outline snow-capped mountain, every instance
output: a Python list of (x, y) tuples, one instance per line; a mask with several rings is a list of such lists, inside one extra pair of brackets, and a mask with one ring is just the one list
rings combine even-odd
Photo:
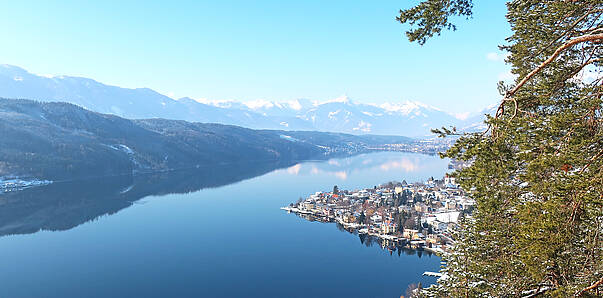
[(417, 102), (370, 104), (356, 103), (346, 96), (323, 102), (301, 99), (279, 102), (259, 100), (245, 102), (233, 101), (220, 101), (186, 98), (174, 99), (147, 88), (132, 89), (106, 85), (88, 78), (64, 76), (48, 77), (32, 74), (21, 68), (9, 65), (0, 65), (0, 97), (32, 99), (42, 101), (63, 101), (72, 103), (93, 111), (117, 115), (122, 117), (135, 119), (148, 118), (160, 118), (184, 120), (198, 122), (209, 122), (242, 126), (257, 129), (311, 130), (360, 134), (402, 135), (413, 137), (421, 137), (430, 135), (430, 129), (452, 125), (462, 128), (476, 125), (478, 118), (484, 116), (478, 113), (463, 120), (436, 108)]
[(317, 105), (310, 109), (303, 115), (303, 119), (309, 121), (320, 130), (334, 129), (338, 131), (344, 131), (354, 133), (398, 134), (403, 131), (407, 136), (421, 136), (428, 135), (431, 128), (438, 127), (442, 125), (457, 125), (458, 119), (444, 112), (434, 108), (414, 102), (406, 102), (398, 104), (392, 104), (388, 103), (380, 105), (373, 105), (353, 103), (348, 97), (343, 97), (339, 99)]
[(482, 131), (487, 128), (486, 123), (485, 125), (483, 121), (487, 115), (494, 116), (498, 107), (498, 104), (492, 104), (481, 110), (477, 112), (471, 114), (465, 119), (460, 127), (459, 126), (460, 130), (469, 132)]
[(342, 132), (356, 134), (380, 134), (403, 135), (416, 137), (430, 135), (430, 128), (437, 128), (443, 125), (460, 125), (464, 122), (454, 116), (436, 108), (417, 102), (408, 101), (401, 103), (368, 104), (356, 103), (346, 96), (322, 102), (300, 99), (284, 102), (275, 102), (263, 100), (259, 100), (241, 103), (234, 101), (203, 101), (204, 103), (218, 107), (233, 109), (241, 109), (250, 111), (272, 119), (277, 119), (284, 129), (297, 130), (301, 124), (314, 130), (323, 131)]

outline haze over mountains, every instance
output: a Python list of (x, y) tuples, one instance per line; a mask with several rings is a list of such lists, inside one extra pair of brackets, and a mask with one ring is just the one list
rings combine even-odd
[(133, 119), (159, 118), (234, 125), (257, 129), (307, 130), (361, 134), (397, 135), (413, 137), (429, 136), (431, 128), (452, 125), (461, 128), (478, 128), (484, 113), (491, 113), (488, 109), (474, 114), (462, 120), (444, 111), (418, 102), (386, 103), (377, 105), (356, 103), (345, 96), (325, 102), (319, 102), (303, 99), (285, 102), (273, 102), (261, 100), (249, 102), (196, 100), (189, 98), (174, 99), (147, 88), (132, 89), (106, 85), (88, 78), (64, 76), (48, 77), (32, 74), (21, 68), (5, 64), (0, 66), (0, 97), (32, 99), (42, 101), (59, 101), (72, 103), (96, 112), (110, 114)]

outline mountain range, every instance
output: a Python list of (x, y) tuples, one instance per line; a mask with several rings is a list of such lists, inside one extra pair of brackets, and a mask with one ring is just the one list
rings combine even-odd
[(307, 130), (356, 134), (398, 135), (412, 137), (421, 137), (430, 136), (430, 129), (445, 126), (455, 126), (461, 128), (478, 128), (485, 113), (492, 113), (488, 108), (469, 117), (461, 119), (440, 109), (417, 102), (408, 101), (400, 103), (369, 104), (357, 103), (345, 96), (324, 102), (320, 102), (304, 99), (282, 102), (259, 100), (247, 102), (198, 100), (186, 97), (178, 99), (174, 99), (147, 88), (130, 89), (107, 85), (88, 78), (64, 76), (47, 77), (33, 74), (19, 67), (3, 64), (0, 68), (0, 97), (33, 99), (44, 102), (68, 102), (92, 111), (133, 119), (143, 119), (158, 118), (233, 125), (256, 129), (297, 130)]

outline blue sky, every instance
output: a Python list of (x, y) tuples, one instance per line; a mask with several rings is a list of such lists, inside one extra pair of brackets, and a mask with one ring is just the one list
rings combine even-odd
[(497, 48), (511, 32), (505, 19), (505, 1), (475, 0), (474, 18), (468, 21), (459, 20), (457, 32), (448, 32), (422, 46), (409, 43), (404, 35), (405, 26), (394, 21), (399, 9), (409, 7), (418, 1), (132, 1), (2, 1), (0, 13), (0, 63), (17, 65), (37, 74), (84, 76), (109, 84), (127, 87), (148, 87), (174, 97), (189, 96), (195, 98), (249, 100), (261, 99), (282, 101), (298, 98), (325, 100), (345, 94), (355, 101), (380, 103), (416, 100), (456, 113), (478, 110), (499, 100), (495, 84), (508, 71)]

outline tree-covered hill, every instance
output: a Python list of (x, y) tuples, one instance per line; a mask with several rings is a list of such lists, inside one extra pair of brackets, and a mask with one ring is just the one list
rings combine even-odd
[(69, 103), (47, 103), (18, 99), (0, 99), (0, 177), (21, 176), (53, 180), (67, 180), (87, 177), (193, 168), (206, 165), (254, 161), (298, 160), (324, 158), (334, 154), (350, 154), (362, 152), (370, 144), (409, 142), (409, 138), (380, 136), (361, 136), (332, 133), (306, 132), (289, 132), (269, 130), (255, 130), (234, 126), (160, 119), (130, 120), (111, 115), (95, 113)]

